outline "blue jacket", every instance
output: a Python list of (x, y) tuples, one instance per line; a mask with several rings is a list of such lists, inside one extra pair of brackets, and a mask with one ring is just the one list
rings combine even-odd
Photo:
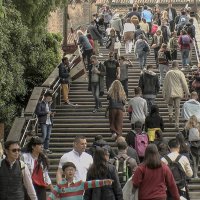
[(141, 14), (141, 18), (144, 18), (145, 19), (147, 23), (152, 22), (152, 16), (153, 16), (151, 12), (148, 10), (144, 10)]

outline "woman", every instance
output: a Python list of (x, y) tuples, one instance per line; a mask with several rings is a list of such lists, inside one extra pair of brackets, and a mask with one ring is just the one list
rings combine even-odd
[(122, 85), (120, 81), (119, 80), (115, 80), (110, 87), (108, 92), (109, 108), (109, 115), (110, 129), (112, 134), (112, 138), (115, 139), (120, 136), (122, 135), (123, 120), (123, 116), (124, 108), (126, 101), (126, 95)]
[(120, 44), (120, 42), (119, 38), (116, 33), (116, 32), (113, 28), (110, 30), (110, 34), (109, 36), (106, 44), (106, 48), (109, 49), (110, 52), (114, 52), (115, 57), (116, 61), (120, 52), (120, 46), (118, 46), (118, 49), (116, 44)]
[(153, 142), (155, 138), (155, 132), (156, 130), (160, 130), (164, 131), (164, 124), (163, 119), (159, 114), (159, 109), (157, 105), (152, 105), (151, 108), (149, 115), (146, 117), (145, 122), (145, 130), (148, 134), (150, 143), (151, 142)]
[(143, 70), (145, 68), (147, 55), (149, 53), (150, 49), (150, 48), (143, 35), (140, 35), (139, 34), (138, 39), (135, 44), (134, 52), (137, 56), (139, 60), (140, 69)]
[(85, 62), (85, 58), (87, 58), (87, 65), (91, 64), (90, 63), (90, 59), (93, 53), (93, 48), (88, 39), (87, 36), (85, 36), (81, 30), (79, 30), (77, 31), (78, 39), (78, 46), (79, 44), (82, 50), (82, 54), (84, 62)]
[(127, 18), (126, 21), (125, 25), (124, 23), (123, 37), (125, 44), (125, 46), (126, 54), (130, 54), (132, 50), (133, 42), (133, 37), (135, 29), (135, 25), (132, 23), (131, 22), (130, 18)]
[(145, 34), (145, 36), (148, 36), (149, 32), (150, 32), (149, 27), (149, 25), (146, 21), (146, 19), (142, 18), (141, 22), (139, 24), (141, 28), (141, 30), (143, 30)]
[(42, 200), (46, 199), (46, 188), (49, 187), (53, 192), (53, 186), (52, 186), (50, 178), (48, 174), (48, 169), (49, 165), (47, 157), (43, 154), (43, 143), (42, 139), (37, 136), (31, 138), (27, 145), (27, 152), (22, 155), (22, 159), (27, 165), (29, 169), (32, 179), (33, 184), (38, 198), (38, 200)]
[(118, 175), (116, 169), (113, 165), (108, 163), (109, 158), (109, 154), (107, 150), (102, 148), (96, 148), (95, 153), (93, 159), (93, 163), (91, 167), (89, 169), (87, 175), (87, 181), (90, 180), (97, 179), (101, 180), (107, 178), (112, 179), (114, 183), (110, 186), (105, 186), (102, 188), (90, 189), (86, 191), (85, 192), (84, 199), (87, 200), (123, 200), (122, 190), (120, 184)]
[(150, 200), (155, 199), (162, 200), (166, 200), (167, 197), (166, 192), (166, 188), (168, 189), (173, 198), (173, 200), (180, 200), (180, 198), (178, 190), (171, 171), (168, 166), (162, 163), (161, 164), (160, 156), (158, 152), (158, 150), (155, 144), (149, 144), (146, 149), (145, 154), (144, 161), (136, 170), (134, 174), (132, 179), (134, 187), (139, 189), (138, 198), (140, 200)]

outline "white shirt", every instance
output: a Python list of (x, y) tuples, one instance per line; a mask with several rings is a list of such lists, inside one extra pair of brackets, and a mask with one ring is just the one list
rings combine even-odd
[(69, 152), (64, 154), (61, 158), (59, 164), (58, 168), (61, 168), (62, 170), (62, 166), (67, 162), (71, 162), (74, 163), (76, 167), (75, 180), (79, 181), (80, 180), (86, 181), (86, 176), (89, 168), (92, 164), (93, 163), (93, 159), (92, 156), (85, 152), (84, 152), (80, 155), (79, 153), (74, 150), (73, 150)]
[(128, 32), (133, 31), (134, 33), (135, 29), (135, 25), (131, 23), (125, 23), (124, 25), (123, 36), (125, 32)]
[[(47, 125), (51, 125), (51, 122), (50, 115), (47, 114), (47, 118), (46, 123)], [(50, 111), (49, 106), (49, 104), (45, 102), (46, 106), (46, 111), (49, 112)]]

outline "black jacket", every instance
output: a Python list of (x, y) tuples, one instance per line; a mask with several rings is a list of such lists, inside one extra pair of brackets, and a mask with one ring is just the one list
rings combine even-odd
[[(172, 16), (172, 17), (174, 21), (177, 15), (176, 9), (175, 8), (171, 8)], [(169, 8), (168, 8), (166, 10), (169, 14)]]
[(126, 17), (126, 18), (130, 18), (131, 20), (131, 17), (135, 15), (136, 16), (137, 16), (139, 21), (141, 21), (141, 17), (140, 13), (136, 11), (131, 11), (133, 12), (129, 12)]
[(147, 116), (145, 120), (145, 130), (147, 133), (148, 128), (160, 128), (163, 132), (164, 130), (164, 125), (163, 118), (161, 116), (157, 115), (152, 114), (154, 115), (150, 116)]
[(63, 64), (65, 63), (62, 63), (58, 66), (59, 70), (59, 76), (61, 84), (68, 84), (70, 81), (70, 73), (69, 75), (70, 71), (70, 67), (68, 65), (68, 67)]
[(142, 94), (145, 95), (157, 95), (158, 91), (159, 93), (160, 87), (159, 80), (157, 74), (151, 71), (145, 71), (140, 77), (139, 82), (139, 86), (142, 90)]
[(115, 167), (111, 164), (108, 163), (108, 171), (106, 176), (104, 177), (92, 177), (88, 175), (87, 176), (87, 181), (91, 180), (100, 179), (111, 179), (113, 180), (113, 184), (110, 186), (105, 186), (101, 188), (99, 188), (89, 189), (85, 191), (84, 200), (123, 200), (122, 188), (121, 187), (119, 180), (118, 174)]
[[(46, 105), (45, 101), (40, 101), (42, 102), (39, 102), (36, 108), (36, 112), (35, 112), (38, 118), (38, 123), (41, 124), (45, 124), (47, 119), (47, 116), (48, 112), (46, 110)], [(53, 124), (52, 117), (50, 116), (51, 123)], [(51, 111), (51, 106), (49, 106), (49, 110)]]

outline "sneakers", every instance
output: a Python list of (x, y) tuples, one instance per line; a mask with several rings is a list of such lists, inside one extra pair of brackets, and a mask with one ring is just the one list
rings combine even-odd
[(91, 112), (95, 113), (98, 112), (98, 109), (96, 108)]

